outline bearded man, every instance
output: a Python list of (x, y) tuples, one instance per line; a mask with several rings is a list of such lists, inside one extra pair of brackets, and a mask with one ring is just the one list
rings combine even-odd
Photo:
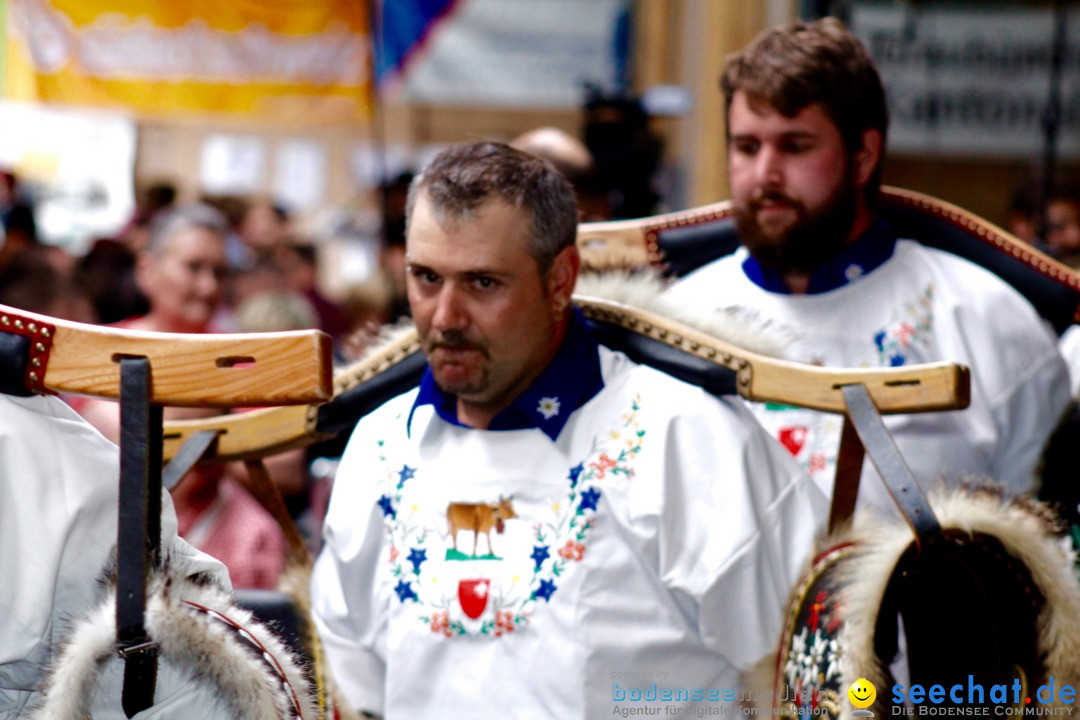
[[(926, 485), (942, 477), (952, 483), (971, 476), (990, 476), (1010, 494), (1033, 492), (1041, 451), (1069, 401), (1068, 373), (1052, 331), (1025, 298), (993, 274), (961, 258), (898, 237), (875, 212), (888, 122), (885, 94), (880, 77), (864, 45), (837, 20), (830, 18), (769, 30), (727, 61), (720, 83), (725, 97), (730, 184), (742, 248), (688, 275), (668, 292), (672, 300), (706, 308), (747, 307), (796, 333), (790, 359), (832, 367), (867, 367), (950, 361), (966, 364), (972, 370), (971, 405), (960, 412), (890, 417), (886, 420), (913, 472)], [(773, 405), (755, 406), (756, 415), (826, 490), (831, 490), (841, 426), (840, 417)], [(862, 479), (859, 502), (891, 512), (892, 504), (878, 478)]]

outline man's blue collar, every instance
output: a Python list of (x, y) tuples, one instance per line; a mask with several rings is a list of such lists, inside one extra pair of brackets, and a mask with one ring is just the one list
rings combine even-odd
[[(835, 290), (868, 274), (887, 261), (893, 254), (897, 238), (887, 223), (878, 219), (864, 234), (835, 257), (823, 263), (811, 271), (806, 294), (818, 294)], [(762, 266), (750, 255), (743, 263), (743, 271), (751, 281), (766, 291), (783, 294), (790, 294), (790, 290), (779, 272)]]
[[(506, 408), (498, 413), (491, 421), (488, 430), (516, 430), (538, 428), (555, 441), (573, 412), (603, 389), (603, 383), (596, 336), (576, 307), (571, 314), (564, 340), (555, 358), (534, 382)], [(457, 397), (439, 389), (428, 365), (421, 380), (419, 391), (409, 416), (409, 432), (415, 408), (430, 403), (442, 419), (457, 426), (464, 426), (457, 418)]]

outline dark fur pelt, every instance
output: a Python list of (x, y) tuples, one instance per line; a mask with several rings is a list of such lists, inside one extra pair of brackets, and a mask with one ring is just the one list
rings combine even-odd
[[(1031, 585), (1031, 597), (1039, 599), (1031, 627), (1004, 621), (1009, 626), (980, 628), (985, 634), (1021, 632), (1040, 668), (1027, 681), (1053, 676), (1058, 686), (1080, 682), (1080, 586), (1075, 573), (1074, 558), (1051, 512), (1042, 503), (1025, 498), (1005, 499), (996, 487), (980, 483), (954, 488), (938, 488), (928, 494), (930, 504), (945, 534), (968, 546), (988, 548), (987, 552), (1002, 553), (1004, 562), (981, 566), (968, 593), (942, 595), (926, 592), (921, 611), (936, 613), (947, 607), (954, 613), (963, 613), (967, 603), (994, 601), (996, 587), (1014, 592), (1018, 576)], [(821, 688), (837, 694), (836, 708), (841, 718), (850, 717), (851, 706), (846, 697), (847, 687), (860, 678), (866, 678), (877, 687), (876, 714), (890, 714), (888, 688), (894, 683), (888, 665), (892, 658), (879, 656), (881, 620), (888, 620), (886, 598), (896, 579), (893, 572), (906, 557), (907, 568), (918, 570), (925, 557), (913, 553), (914, 534), (902, 520), (865, 516), (857, 519), (854, 527), (823, 540), (812, 557), (824, 557), (826, 549), (838, 549), (844, 556), (834, 564), (821, 564), (837, 583), (836, 609), (841, 621), (834, 643), (839, 655), (839, 676), (822, 683)], [(761, 666), (743, 678), (748, 685), (761, 689), (789, 684), (789, 678), (774, 676), (792, 665), (790, 638), (799, 635), (802, 627), (789, 625), (778, 661)], [(963, 637), (943, 634), (934, 640), (943, 651), (963, 648)], [(788, 615), (791, 622), (800, 598), (804, 604), (818, 601), (812, 594), (797, 592)], [(817, 576), (808, 570), (803, 580)], [(904, 622), (917, 622), (916, 614)], [(1010, 564), (1023, 572), (1009, 571)], [(954, 651), (948, 657), (963, 656)]]
[[(145, 616), (145, 627), (159, 648), (159, 661), (184, 670), (216, 697), (228, 716), (240, 720), (271, 720), (297, 717), (297, 706), (303, 719), (316, 718), (306, 673), (285, 645), (264, 625), (233, 602), (231, 594), (204, 576), (187, 576), (176, 568), (152, 574)], [(115, 583), (112, 577), (104, 577), (104, 594), (98, 606), (75, 622), (58, 652), (42, 692), (44, 699), (31, 717), (35, 720), (75, 720), (90, 717), (91, 700), (107, 663), (116, 659)], [(215, 616), (217, 612), (250, 633), (254, 643)], [(195, 608), (189, 602), (210, 609), (209, 613)], [(287, 679), (289, 688), (283, 689), (282, 675)]]

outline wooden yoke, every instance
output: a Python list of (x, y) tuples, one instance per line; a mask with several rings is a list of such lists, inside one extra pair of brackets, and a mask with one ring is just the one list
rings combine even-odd
[(296, 404), (302, 406), (330, 398), (331, 338), (320, 331), (224, 335), (193, 335), (139, 332), (71, 322), (0, 306), (0, 391), (14, 395), (67, 392), (116, 399), (120, 405), (119, 480), (116, 561), (115, 651), (124, 659), (122, 706), (127, 717), (133, 717), (155, 703), (160, 638), (151, 637), (146, 621), (150, 574), (168, 560), (161, 551), (162, 441), (163, 406), (219, 407)]
[[(1080, 274), (991, 222), (951, 203), (907, 189), (883, 186), (878, 197), (877, 212), (899, 236), (958, 255), (995, 273), (1026, 297), (1059, 334), (1080, 318)], [(584, 269), (593, 271), (624, 270), (653, 267), (678, 278), (735, 250), (740, 244), (734, 227), (732, 202), (724, 201), (675, 212), (629, 220), (579, 224), (577, 240)]]
[(63, 392), (117, 399), (119, 395), (118, 369), (121, 358), (147, 358), (154, 370), (150, 401), (158, 405), (208, 407), (267, 406), (317, 403), (331, 399), (330, 337), (318, 331), (236, 334), (179, 334), (144, 332), (98, 326), (56, 319), (0, 306), (0, 330), (29, 338), (31, 346), (26, 382), (29, 389), (54, 393)]
[[(575, 296), (575, 304), (596, 324), (616, 328), (669, 347), (706, 364), (728, 370), (735, 379), (731, 389), (749, 400), (777, 402), (844, 414), (843, 385), (863, 383), (882, 414), (942, 411), (968, 406), (968, 368), (952, 362), (894, 368), (842, 370), (798, 364), (750, 352), (681, 323), (641, 309), (595, 297)], [(367, 382), (402, 360), (415, 357), (420, 351), (415, 331), (410, 329), (386, 346), (335, 376), (335, 399), (322, 408), (278, 408), (204, 419), (168, 422), (165, 426), (165, 458), (169, 459), (192, 434), (206, 430), (221, 434), (213, 458), (226, 460), (258, 458), (286, 449), (311, 444), (337, 432), (324, 420), (347, 391)]]

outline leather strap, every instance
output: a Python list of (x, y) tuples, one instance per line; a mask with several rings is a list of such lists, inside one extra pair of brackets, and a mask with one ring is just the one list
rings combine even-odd
[(36, 393), (49, 394), (43, 383), (56, 326), (9, 312), (0, 312), (0, 392), (16, 396), (28, 396)]
[[(865, 386), (861, 384), (852, 384), (840, 387), (847, 409), (847, 414), (863, 446), (904, 518), (915, 534), (917, 545), (928, 539), (942, 535), (941, 527), (922, 489), (907, 466), (886, 427)], [(837, 484), (845, 481), (838, 472)], [(834, 490), (834, 504), (838, 495)], [(859, 473), (852, 473), (856, 478)]]
[(219, 431), (209, 430), (201, 430), (192, 434), (176, 453), (162, 472), (162, 484), (166, 490), (172, 491), (183, 478), (199, 461), (207, 452), (220, 433)]
[(147, 633), (144, 622), (149, 569), (160, 565), (161, 468), (163, 423), (161, 406), (151, 403), (151, 367), (148, 358), (125, 358), (120, 361), (120, 488), (117, 551), (117, 573), (116, 642), (118, 652), (125, 661), (122, 706), (128, 718), (153, 705), (156, 683), (158, 649)]

